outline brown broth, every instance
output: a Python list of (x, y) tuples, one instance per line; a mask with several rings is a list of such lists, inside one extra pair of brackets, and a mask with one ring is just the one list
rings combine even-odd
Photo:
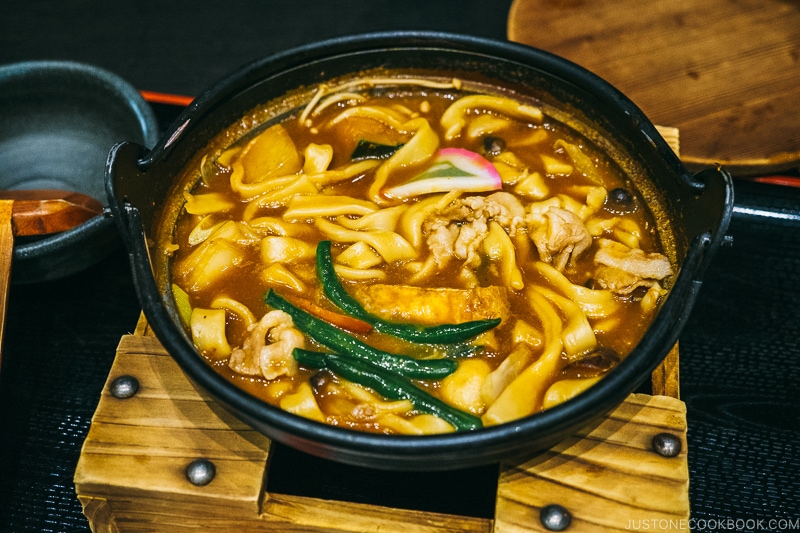
[[(512, 152), (531, 173), (543, 175), (552, 197), (562, 195), (576, 198), (579, 203), (585, 202), (575, 191), (597, 186), (593, 181), (575, 172), (568, 176), (547, 174), (541, 155), (571, 163), (570, 156), (554, 144), (557, 138), (577, 146), (591, 159), (606, 191), (621, 187), (635, 195), (639, 209), (623, 216), (640, 229), (639, 245), (646, 253), (659, 252), (657, 230), (650, 212), (620, 169), (584, 138), (568, 127), (545, 116), (540, 124), (516, 120), (500, 134), (506, 152)], [(263, 265), (258, 244), (239, 246), (243, 260), (220, 282), (198, 291), (185, 286), (186, 275), (181, 266), (193, 248), (187, 238), (200, 217), (184, 214), (178, 218), (174, 238), (178, 248), (173, 257), (173, 279), (188, 292), (193, 307), (208, 308), (215, 297), (222, 294), (245, 305), (257, 319), (270, 310), (262, 299), (269, 287), (262, 280)], [(282, 123), (300, 153), (311, 143), (332, 145), (334, 157), (328, 168), (346, 167), (361, 132), (372, 141), (387, 144), (408, 143), (412, 137), (360, 119), (331, 128), (321, 126), (354, 103), (348, 101), (330, 106), (312, 119), (315, 127), (311, 128), (292, 117)], [(507, 291), (513, 318), (503, 322), (493, 333), (496, 343), (476, 355), (494, 370), (516, 346), (512, 332), (516, 320), (523, 320), (541, 333), (547, 327), (532, 309), (525, 290), (530, 287), (553, 287), (533, 266), (540, 258), (528, 235), (523, 231), (513, 238), (516, 248), (517, 260), (526, 289)], [(618, 295), (613, 300), (620, 307), (614, 314), (615, 327), (605, 327), (602, 319), (590, 319), (598, 345), (610, 348), (623, 358), (635, 346), (652, 319), (655, 310), (643, 312), (639, 297)], [(406, 89), (369, 98), (369, 106), (400, 107), (427, 118), (442, 139), (438, 118), (461, 94), (454, 90)], [(297, 376), (268, 380), (262, 377), (239, 374), (231, 370), (224, 361), (215, 361), (210, 356), (209, 361), (224, 376), (249, 392), (275, 405), (299, 384), (320, 372), (313, 369), (301, 369)], [(391, 432), (372, 419), (360, 419), (344, 416), (358, 404), (358, 400), (334, 393), (336, 378), (317, 391), (317, 402), (330, 423), (367, 431)], [(205, 165), (211, 171), (191, 192), (196, 195), (217, 191), (234, 202), (235, 207), (218, 218), (242, 221), (247, 204), (230, 189), (231, 169), (225, 166)], [(575, 286), (592, 287), (596, 266), (593, 259), (597, 247), (597, 235), (590, 248), (564, 269), (564, 274)], [(289, 269), (309, 287), (301, 296), (329, 309), (335, 309), (316, 284), (313, 259), (289, 265)], [(374, 176), (374, 169), (351, 179), (324, 186), (323, 193), (367, 199), (365, 191)], [(459, 281), (463, 262), (452, 261), (427, 279), (420, 286), (434, 288), (450, 287), (463, 288)], [(505, 285), (498, 267), (484, 257), (474, 271), (474, 279), (481, 286)], [(367, 343), (391, 351), (407, 354), (411, 348), (408, 343), (375, 333), (359, 336)], [(407, 261), (396, 264), (379, 266), (387, 276), (379, 283), (411, 285)], [(248, 333), (242, 320), (234, 313), (227, 312), (226, 336), (231, 346), (240, 346)], [(465, 148), (477, 153), (485, 152), (483, 138), (467, 139), (462, 135), (451, 141), (441, 141), (441, 147)], [(414, 165), (392, 175), (387, 186), (403, 182), (421, 170)], [(256, 215), (280, 218), (286, 209), (286, 204), (260, 208)], [(309, 242), (314, 243), (327, 238), (312, 223), (305, 223)], [(440, 383), (418, 381), (419, 386), (439, 396)], [(619, 216), (600, 208), (593, 216), (595, 220), (610, 219)], [(546, 140), (525, 146), (538, 130)], [(344, 281), (348, 290), (371, 281)], [(348, 245), (334, 242), (334, 258)], [(559, 379), (559, 372), (541, 378), (551, 383)], [(322, 349), (315, 342), (308, 340), (308, 349)], [(465, 193), (461, 196), (487, 196), (492, 193)], [(522, 197), (523, 205), (540, 201)], [(564, 354), (559, 369), (566, 365), (568, 357)], [(542, 350), (534, 347), (534, 360)], [(472, 117), (493, 114), (473, 112)], [(283, 287), (275, 287), (281, 293), (288, 293)], [(599, 237), (612, 236), (610, 231)]]

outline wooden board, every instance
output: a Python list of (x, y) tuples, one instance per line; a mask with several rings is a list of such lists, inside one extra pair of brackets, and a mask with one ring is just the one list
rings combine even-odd
[(559, 503), (571, 510), (573, 518), (569, 533), (602, 532), (645, 529), (642, 524), (669, 524), (656, 529), (672, 531), (688, 530), (689, 509), (688, 486), (688, 473), (671, 461), (652, 452), (650, 444), (653, 435), (663, 431), (681, 435), (685, 454), (685, 410), (680, 402), (671, 398), (634, 394), (592, 431), (579, 432), (547, 452), (520, 464), (502, 464), (496, 511), (496, 533), (548, 531), (539, 524), (531, 523), (545, 505)]
[(735, 175), (746, 176), (800, 169), (800, 3), (796, 0), (655, 0), (643, 3), (627, 0), (515, 0), (510, 8), (507, 31), (509, 39), (560, 55), (596, 73), (626, 94), (656, 123), (677, 127), (681, 131), (682, 159), (691, 167), (708, 167), (719, 161)]
[[(77, 494), (94, 533), (213, 531), (355, 532), (523, 532), (545, 531), (538, 517), (544, 504), (561, 504), (573, 514), (572, 531), (627, 531), (633, 520), (667, 520), (673, 530), (688, 530), (689, 507), (685, 404), (673, 397), (634, 394), (600, 423), (580, 431), (544, 454), (500, 465), (493, 519), (390, 507), (373, 504), (266, 491), (274, 449), (270, 440), (233, 417), (202, 391), (196, 389), (142, 321), (134, 334), (123, 337), (81, 452), (74, 479)], [(198, 457), (212, 460), (218, 473), (211, 483), (200, 487), (190, 484), (184, 474), (187, 465)], [(665, 431), (677, 436), (683, 444), (681, 453), (675, 458), (661, 457), (651, 450), (652, 436)], [(110, 382), (122, 375), (135, 376), (141, 386), (132, 398), (119, 399), (110, 394)], [(340, 483), (347, 484), (346, 473)]]

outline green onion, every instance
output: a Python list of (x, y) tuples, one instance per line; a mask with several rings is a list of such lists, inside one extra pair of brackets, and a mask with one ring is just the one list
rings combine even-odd
[(171, 287), (177, 311), (180, 317), (187, 327), (191, 321), (192, 309), (188, 293), (179, 286), (173, 283)]

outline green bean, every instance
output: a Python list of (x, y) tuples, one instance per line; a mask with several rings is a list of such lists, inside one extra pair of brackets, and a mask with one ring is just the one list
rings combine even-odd
[(325, 293), (333, 303), (352, 316), (371, 324), (376, 331), (388, 334), (410, 342), (429, 344), (447, 344), (463, 342), (495, 327), (501, 322), (501, 318), (479, 320), (455, 324), (445, 324), (426, 327), (412, 324), (388, 322), (370, 313), (354, 298), (348, 293), (335, 272), (331, 252), (331, 241), (322, 241), (317, 245), (316, 260), (317, 275)]
[(316, 369), (327, 369), (327, 364), (326, 353), (299, 348), (294, 348), (292, 351), (292, 355), (298, 363), (306, 367)]
[(350, 381), (371, 388), (388, 399), (395, 400), (409, 400), (416, 410), (434, 415), (446, 421), (458, 431), (478, 429), (483, 426), (480, 418), (455, 408), (424, 391), (403, 377), (395, 375), (383, 369), (345, 355), (316, 352), (295, 348), (292, 354), (301, 365), (319, 369), (325, 368)]
[(318, 342), (330, 349), (340, 353), (344, 353), (385, 369), (410, 378), (421, 379), (439, 379), (445, 377), (455, 371), (457, 365), (455, 361), (443, 358), (437, 359), (416, 359), (412, 357), (379, 350), (369, 345), (324, 321), (296, 307), (270, 289), (265, 298), (266, 303), (276, 309), (282, 310), (290, 315), (298, 329)]

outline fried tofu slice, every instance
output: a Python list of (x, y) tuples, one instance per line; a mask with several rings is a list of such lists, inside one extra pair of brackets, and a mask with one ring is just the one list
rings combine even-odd
[(352, 289), (352, 293), (368, 312), (385, 320), (426, 325), (454, 323), (493, 318), (501, 318), (504, 322), (510, 312), (506, 287), (495, 286), (466, 289), (442, 288), (425, 288), (406, 285), (373, 284), (366, 286), (362, 285)]

